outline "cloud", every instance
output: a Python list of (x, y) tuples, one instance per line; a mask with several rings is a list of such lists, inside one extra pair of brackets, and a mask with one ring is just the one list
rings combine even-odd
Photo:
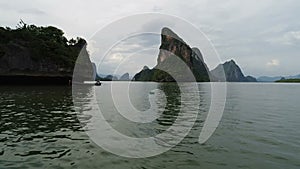
[(87, 49), (89, 52), (90, 56), (94, 56), (92, 55), (96, 53), (99, 52), (99, 48), (97, 46), (97, 42), (94, 40), (89, 40), (87, 47)]
[(273, 38), (266, 41), (269, 41), (267, 42), (283, 45), (296, 45), (300, 43), (300, 31), (291, 31), (284, 33), (282, 36)]
[(280, 64), (279, 60), (275, 59), (273, 59), (265, 64), (269, 67), (279, 66)]
[(155, 34), (151, 34), (145, 33), (146, 34), (141, 34), (137, 36), (128, 38), (123, 41), (113, 48), (112, 51), (115, 52), (134, 53), (140, 50), (142, 50), (148, 48), (158, 47), (160, 44), (160, 35)]
[(137, 43), (125, 44), (127, 43), (122, 43), (117, 46), (113, 48), (112, 48), (111, 52), (114, 53), (129, 53), (129, 54), (134, 52), (138, 50), (140, 50), (144, 47)]
[(124, 56), (120, 53), (112, 53), (114, 54), (109, 55), (106, 60), (108, 61), (106, 62), (113, 63), (117, 63), (121, 62), (124, 58)]
[(26, 8), (28, 9), (24, 9), (17, 11), (20, 13), (25, 14), (40, 15), (44, 15), (47, 13), (43, 11), (35, 8)]

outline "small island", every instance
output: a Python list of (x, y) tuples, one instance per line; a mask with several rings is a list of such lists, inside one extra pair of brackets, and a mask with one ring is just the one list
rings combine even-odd
[[(0, 27), (0, 84), (9, 85), (13, 84), (22, 85), (54, 85), (70, 85), (72, 79), (74, 67), (76, 63), (81, 65), (84, 70), (87, 77), (86, 79), (92, 79), (88, 77), (93, 77), (92, 63), (90, 60), (88, 52), (86, 48), (87, 42), (83, 38), (69, 39), (66, 38), (63, 31), (53, 26), (42, 26), (28, 25), (21, 20), (16, 29), (14, 29), (7, 27)], [(76, 58), (80, 55), (83, 56), (79, 63)]]
[[(194, 80), (198, 82), (225, 82), (223, 81), (232, 82), (257, 82), (256, 78), (249, 76), (245, 76), (240, 68), (233, 59), (222, 64), (220, 64), (214, 69), (210, 71), (206, 63), (200, 50), (196, 47), (192, 47), (187, 44), (181, 37), (174, 32), (170, 28), (164, 27), (161, 31), (161, 44), (159, 48), (159, 52), (157, 60), (157, 65), (151, 69), (147, 66), (143, 66), (145, 67), (133, 77), (133, 81), (141, 81), (148, 82), (146, 81), (159, 82), (174, 82), (175, 80), (169, 73), (173, 75), (177, 76), (177, 80), (183, 82), (190, 82)], [(185, 68), (180, 61), (182, 61), (186, 64), (193, 74), (195, 79), (191, 78), (187, 76), (188, 72)], [(177, 57), (181, 60), (176, 60)]]
[(300, 79), (284, 79), (284, 78), (280, 80), (275, 81), (278, 83), (300, 83)]

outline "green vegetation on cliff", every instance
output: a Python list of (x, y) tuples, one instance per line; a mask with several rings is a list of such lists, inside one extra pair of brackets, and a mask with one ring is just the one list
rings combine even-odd
[(0, 27), (0, 84), (39, 84), (43, 83), (48, 84), (69, 84), (73, 76), (75, 65), (78, 67), (77, 74), (81, 74), (77, 81), (89, 80), (93, 80), (93, 68), (86, 47), (86, 41), (81, 38), (72, 39), (68, 40), (64, 35), (63, 31), (52, 26), (40, 27), (33, 25), (28, 25), (21, 21), (15, 29)]
[(86, 43), (85, 39), (80, 38), (68, 40), (64, 35), (64, 32), (61, 30), (52, 26), (43, 27), (39, 27), (34, 25), (27, 25), (22, 20), (16, 29), (0, 27), (0, 58), (11, 51), (8, 50), (15, 50), (10, 46), (18, 46), (22, 48), (26, 48), (30, 53), (30, 57), (34, 60), (38, 60), (42, 58), (49, 58), (53, 61), (62, 66), (73, 67), (79, 53), (82, 48)]
[(144, 69), (135, 75), (133, 80), (136, 81), (145, 81), (162, 82), (175, 82), (175, 81), (172, 76), (165, 72), (161, 70), (157, 69), (150, 69), (146, 66), (145, 65)]

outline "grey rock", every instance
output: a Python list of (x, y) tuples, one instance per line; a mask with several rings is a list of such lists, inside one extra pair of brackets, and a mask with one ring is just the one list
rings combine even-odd
[[(257, 80), (253, 77), (249, 76), (245, 77), (240, 68), (235, 62), (234, 60), (229, 60), (231, 61), (228, 61), (223, 64), (218, 65), (215, 69), (211, 71), (211, 75), (214, 77), (214, 81), (220, 81), (237, 82), (256, 82)], [(223, 76), (225, 73), (225, 80)]]
[(119, 79), (121, 81), (130, 81), (129, 73), (126, 73), (122, 75)]
[[(167, 28), (163, 28), (161, 32), (161, 44), (159, 50), (159, 54), (157, 60), (157, 65), (152, 69), (147, 68), (149, 67), (144, 67), (143, 70), (138, 73), (134, 76), (133, 80), (138, 81), (147, 81), (170, 82), (175, 81), (173, 76), (176, 76), (176, 80), (183, 81), (192, 81), (195, 79), (196, 81), (203, 82), (209, 81), (209, 71), (204, 61), (200, 50), (196, 48), (192, 48), (187, 44), (175, 33), (171, 29)], [(188, 73), (187, 66), (192, 73), (193, 73), (192, 77), (188, 77), (187, 74)]]

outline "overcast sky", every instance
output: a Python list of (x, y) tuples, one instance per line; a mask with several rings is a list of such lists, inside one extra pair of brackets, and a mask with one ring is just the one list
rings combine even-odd
[[(0, 0), (0, 22), (1, 26), (15, 27), (19, 20), (23, 19), (26, 23), (40, 25), (51, 25), (56, 26), (64, 30), (68, 38), (80, 36), (88, 40), (90, 45), (88, 49), (93, 50), (101, 48), (101, 44), (97, 43), (93, 43), (94, 36), (97, 31), (114, 21), (123, 17), (146, 12), (156, 12), (180, 17), (191, 23), (204, 32), (216, 48), (223, 62), (233, 58), (240, 66), (245, 74), (257, 76), (266, 75), (294, 75), (300, 73), (299, 63), (300, 63), (299, 49), (300, 41), (300, 24), (299, 20), (300, 12), (300, 0), (236, 0), (196, 0), (192, 1), (172, 0), (165, 1), (161, 0), (138, 0), (134, 1), (130, 0), (125, 1), (99, 0), (22, 0), (7, 1)], [(151, 45), (142, 53), (150, 55), (145, 59), (139, 54), (132, 53), (132, 58), (127, 63), (131, 64), (129, 72), (132, 74), (137, 71), (146, 64), (150, 67), (154, 66), (158, 54), (159, 36), (153, 35), (143, 36), (144, 40), (148, 38), (147, 43), (141, 43)], [(115, 70), (109, 67), (109, 63), (114, 64), (113, 60), (118, 60), (122, 59), (120, 47), (118, 52), (110, 55), (106, 63), (100, 71), (102, 73), (110, 73)], [(215, 65), (209, 64), (211, 70)], [(127, 43), (134, 41), (132, 37)], [(184, 40), (186, 38), (180, 34), (179, 34)]]

